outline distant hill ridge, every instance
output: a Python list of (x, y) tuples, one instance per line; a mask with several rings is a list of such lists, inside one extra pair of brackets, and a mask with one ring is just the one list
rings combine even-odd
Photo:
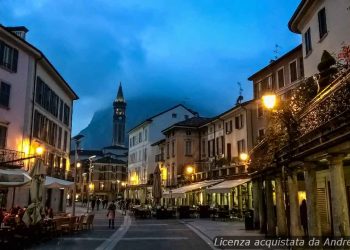
[[(151, 97), (147, 98), (138, 98), (127, 100), (126, 119), (126, 132), (147, 118), (152, 116), (164, 110), (181, 103), (187, 107), (197, 112), (202, 116), (213, 116), (210, 112), (200, 107), (188, 103), (184, 103), (180, 101), (167, 98), (155, 97)], [(112, 101), (110, 106), (95, 112), (89, 124), (85, 129), (81, 130), (79, 134), (83, 134), (85, 136), (81, 145), (83, 149), (99, 149), (111, 145), (112, 141), (112, 120), (113, 114)], [(72, 149), (75, 149), (72, 144)]]

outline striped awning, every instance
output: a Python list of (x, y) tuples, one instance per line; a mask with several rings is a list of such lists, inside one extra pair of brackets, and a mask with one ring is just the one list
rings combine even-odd
[(224, 181), (221, 179), (219, 180), (210, 180), (199, 182), (198, 182), (178, 188), (164, 192), (163, 193), (163, 197), (166, 198), (185, 198), (186, 193), (203, 189), (206, 189), (211, 186), (221, 182)]
[(207, 192), (210, 193), (227, 193), (231, 192), (234, 187), (244, 184), (250, 181), (251, 179), (249, 178), (244, 179), (228, 180), (227, 180), (220, 183), (209, 188), (208, 188)]

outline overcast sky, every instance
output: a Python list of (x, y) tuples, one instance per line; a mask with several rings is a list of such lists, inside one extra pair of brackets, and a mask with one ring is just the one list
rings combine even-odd
[(215, 112), (221, 112), (229, 108), (234, 104), (238, 94), (237, 82), (241, 82), (244, 90), (245, 101), (252, 97), (252, 87), (247, 78), (274, 58), (275, 43), (280, 46), (279, 52), (280, 56), (300, 43), (300, 37), (288, 30), (287, 24), (300, 0), (277, 1), (273, 0), (125, 0), (0, 0), (0, 23), (6, 26), (25, 25), (29, 30), (27, 40), (43, 51), (80, 97), (75, 104), (73, 122), (73, 135), (87, 125), (95, 111), (109, 105), (115, 96), (119, 81), (123, 82), (124, 94), (127, 99), (134, 99), (141, 95), (150, 96), (161, 95), (165, 97), (176, 97), (181, 101), (199, 104), (211, 109)]

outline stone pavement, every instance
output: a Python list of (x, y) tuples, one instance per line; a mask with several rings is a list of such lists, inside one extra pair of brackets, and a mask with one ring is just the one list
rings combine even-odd
[(242, 236), (246, 237), (253, 236), (258, 236), (262, 237), (265, 235), (260, 234), (258, 230), (245, 230), (244, 222), (236, 221), (214, 221), (210, 219), (183, 219), (182, 222), (183, 223), (198, 235), (208, 244), (211, 245), (212, 249), (217, 249), (213, 245), (213, 241), (215, 237), (220, 236)]
[[(124, 217), (118, 211), (115, 222), (115, 229), (108, 228), (107, 209), (101, 209), (97, 212), (95, 207), (95, 215), (93, 229), (89, 230), (84, 230), (80, 232), (77, 232), (70, 234), (63, 235), (62, 237), (58, 237), (51, 240), (32, 247), (31, 249), (41, 249), (45, 250), (58, 249), (81, 249), (88, 250), (97, 249), (101, 246), (110, 241), (118, 230), (120, 226), (124, 223)], [(76, 216), (86, 213), (86, 207), (82, 207), (78, 205), (76, 208)], [(67, 212), (70, 213), (71, 212), (71, 208), (67, 208)]]

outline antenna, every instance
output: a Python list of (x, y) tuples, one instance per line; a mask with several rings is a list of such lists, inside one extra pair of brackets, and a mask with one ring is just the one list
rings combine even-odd
[(279, 56), (280, 50), (281, 49), (283, 48), (281, 47), (277, 44), (275, 44), (275, 50), (274, 48), (273, 52), (275, 56), (274, 55), (274, 60), (277, 60)]
[(243, 95), (242, 94), (243, 90), (241, 84), (241, 82), (237, 82), (237, 84), (239, 87), (239, 95), (237, 99), (236, 104), (237, 105), (241, 104), (241, 103), (243, 100)]

